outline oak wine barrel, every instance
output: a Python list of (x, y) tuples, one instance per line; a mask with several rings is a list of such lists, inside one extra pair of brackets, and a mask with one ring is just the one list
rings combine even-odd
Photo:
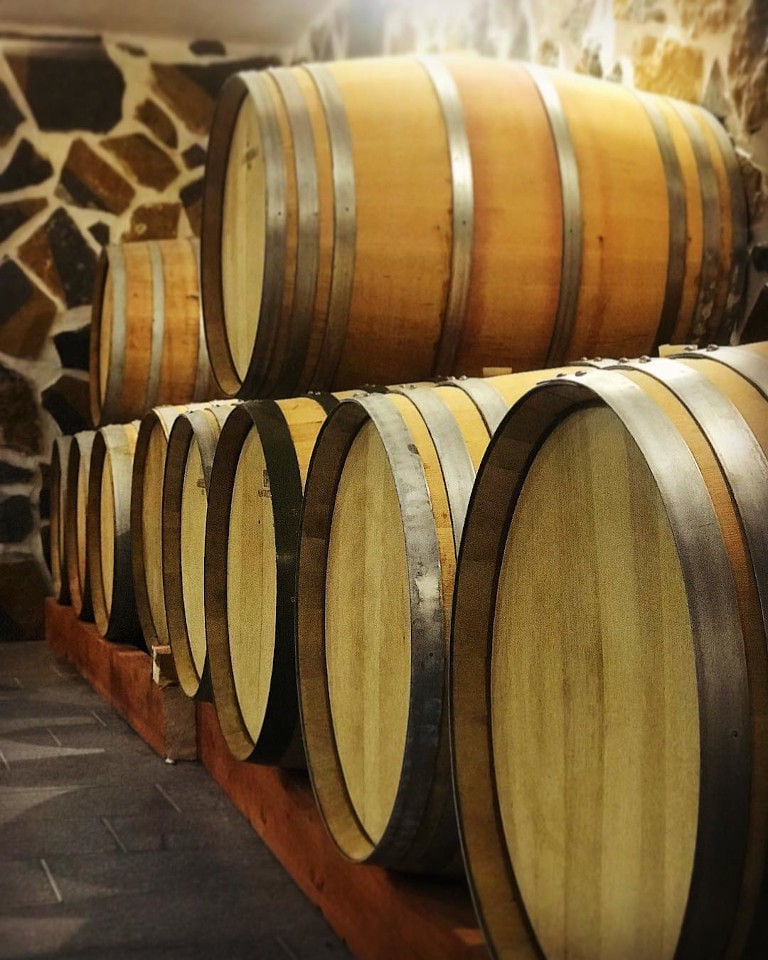
[(103, 426), (97, 431), (93, 443), (88, 493), (88, 513), (86, 525), (87, 557), (95, 623), (100, 634), (106, 639), (144, 646), (134, 599), (131, 556), (130, 510), (133, 458), (138, 435), (139, 421), (125, 424)]
[(237, 74), (222, 89), (212, 126), (204, 192), (202, 237), (202, 293), (208, 346), (216, 379), (228, 396), (284, 396), (307, 389), (345, 388), (366, 382), (393, 383), (455, 373), (479, 376), (486, 365), (522, 370), (557, 365), (577, 356), (638, 356), (665, 342), (724, 342), (743, 311), (747, 215), (743, 184), (732, 143), (714, 117), (700, 107), (577, 74), (508, 61), (457, 55), (361, 59)]
[(95, 435), (95, 431), (82, 431), (74, 435), (70, 444), (67, 467), (65, 521), (64, 525), (66, 573), (72, 607), (81, 620), (93, 620), (93, 612), (87, 552), (86, 521), (88, 510), (88, 495), (91, 452)]
[(168, 636), (180, 684), (188, 697), (212, 701), (212, 692), (208, 665), (204, 600), (204, 570), (207, 510), (211, 470), (219, 435), (236, 402), (221, 402), (180, 414), (175, 420), (168, 437), (162, 493), (162, 576)]
[(62, 604), (70, 604), (69, 583), (67, 573), (65, 547), (65, 524), (66, 512), (68, 459), (70, 446), (72, 442), (71, 436), (64, 435), (56, 438), (53, 445), (50, 470), (50, 548), (52, 583), (55, 598)]
[(614, 958), (741, 957), (766, 865), (768, 739), (765, 601), (768, 597), (768, 546), (760, 532), (768, 502), (768, 467), (762, 442), (748, 426), (766, 401), (744, 380), (716, 385), (700, 372), (701, 361), (644, 360), (611, 369), (584, 371), (545, 383), (528, 393), (501, 423), (481, 466), (469, 508), (456, 577), (451, 655), (451, 704), (454, 775), (463, 851), (478, 913), (494, 956)]
[(90, 347), (91, 414), (95, 425), (125, 421), (141, 417), (154, 406), (210, 399), (219, 394), (210, 370), (201, 313), (199, 283), (199, 245), (196, 239), (173, 239), (104, 246), (98, 263), (94, 286)]
[(393, 388), (389, 394), (347, 400), (328, 416), (315, 446), (306, 483), (299, 563), (297, 618), (297, 653), (301, 717), (308, 767), (321, 814), (335, 843), (347, 858), (405, 870), (436, 873), (456, 871), (459, 861), (450, 771), (447, 707), (447, 651), (456, 553), (477, 467), (494, 429), (512, 402), (549, 373), (536, 371), (485, 380), (455, 380), (427, 389)]
[[(141, 419), (135, 450), (131, 491), (131, 553), (135, 601), (143, 635), (149, 649), (170, 643), (168, 632), (162, 570), (163, 559), (162, 542), (162, 495), (168, 437), (176, 418), (182, 414), (209, 406), (206, 402), (190, 404), (157, 406), (150, 411)], [(229, 405), (230, 401), (209, 401), (213, 404), (220, 402)]]
[(292, 767), (305, 766), (299, 723), (295, 670), (295, 633), (296, 571), (303, 490), (312, 449), (325, 418), (344, 395), (319, 394), (278, 401), (251, 401), (242, 403), (228, 418), (219, 437), (210, 477), (205, 549), (205, 616), (208, 661), (214, 700), (222, 732), (233, 755), (241, 760)]

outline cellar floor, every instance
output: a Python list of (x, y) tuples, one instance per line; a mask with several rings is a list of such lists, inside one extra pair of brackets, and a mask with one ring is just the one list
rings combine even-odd
[(0, 960), (54, 957), (58, 960), (294, 960), (340, 960), (351, 955), (199, 763), (164, 763), (69, 665), (56, 660), (45, 643), (0, 643)]

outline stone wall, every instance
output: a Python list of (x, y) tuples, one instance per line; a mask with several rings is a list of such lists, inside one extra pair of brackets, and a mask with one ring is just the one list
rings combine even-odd
[[(762, 0), (421, 0), (344, 0), (291, 49), (262, 50), (209, 40), (172, 42), (121, 36), (69, 37), (21, 36), (0, 26), (0, 639), (36, 635), (41, 627), (41, 598), (50, 587), (43, 559), (48, 533), (47, 467), (54, 436), (88, 426), (87, 370), (90, 290), (99, 247), (110, 241), (188, 236), (198, 232), (206, 140), (218, 88), (232, 70), (300, 59), (327, 59), (381, 53), (434, 52), (470, 48), (487, 55), (518, 58), (573, 69), (704, 103), (723, 120), (744, 154), (756, 240), (768, 243), (768, 219), (764, 173), (768, 166), (768, 4)], [(751, 300), (768, 277), (756, 268), (768, 268), (768, 245), (751, 262)]]
[(174, 42), (128, 37), (60, 37), (24, 36), (0, 29), (0, 640), (40, 635), (43, 597), (51, 588), (44, 557), (49, 543), (48, 465), (55, 436), (88, 428), (88, 352), (91, 290), (97, 257), (102, 244), (127, 240), (190, 236), (199, 233), (202, 184), (208, 132), (219, 87), (231, 72), (289, 60), (292, 51), (237, 47), (213, 41)]

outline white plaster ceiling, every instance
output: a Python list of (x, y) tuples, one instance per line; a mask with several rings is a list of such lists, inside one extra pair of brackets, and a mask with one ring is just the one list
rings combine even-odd
[(71, 31), (90, 33), (105, 32), (198, 39), (215, 39), (264, 45), (287, 45), (297, 41), (314, 22), (336, 4), (339, 0), (0, 0), (0, 25), (6, 29), (13, 27)]

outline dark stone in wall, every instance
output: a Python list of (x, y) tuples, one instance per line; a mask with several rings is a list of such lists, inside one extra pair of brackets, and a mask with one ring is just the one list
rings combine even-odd
[(59, 208), (51, 216), (18, 250), (19, 258), (58, 295), (63, 299), (68, 307), (82, 306), (91, 302), (96, 256), (92, 248), (83, 237), (72, 219), (63, 208)]
[(185, 186), (180, 192), (180, 198), (184, 206), (191, 227), (196, 236), (200, 236), (202, 211), (203, 179), (199, 179)]
[(53, 168), (49, 161), (38, 154), (31, 142), (23, 138), (18, 145), (11, 160), (0, 176), (0, 192), (6, 192), (41, 183), (51, 176)]
[(38, 197), (14, 201), (0, 205), (0, 242), (4, 241), (19, 227), (28, 221), (37, 213), (46, 206), (46, 198)]
[(140, 184), (151, 187), (159, 191), (164, 190), (178, 175), (178, 170), (172, 159), (143, 134), (130, 134), (125, 136), (115, 137), (102, 141), (102, 145), (116, 156), (127, 169), (131, 171)]
[(6, 485), (31, 482), (33, 478), (33, 473), (29, 470), (4, 461), (0, 461), (0, 485)]
[(110, 228), (106, 223), (99, 221), (88, 228), (91, 234), (102, 247), (108, 245), (110, 241)]
[(175, 150), (178, 145), (178, 138), (176, 129), (172, 121), (168, 116), (153, 100), (145, 99), (136, 109), (135, 115), (162, 143)]
[(56, 305), (25, 273), (13, 260), (7, 259), (0, 264), (0, 289), (4, 295), (0, 299), (0, 351), (13, 356), (33, 359), (38, 356), (46, 340), (56, 312)]
[(177, 235), (181, 204), (177, 203), (162, 203), (138, 206), (133, 212), (129, 230), (123, 233), (122, 240), (126, 241), (160, 239), (174, 239)]
[(9, 641), (44, 639), (44, 599), (50, 592), (50, 587), (37, 561), (31, 555), (18, 553), (11, 557), (7, 556), (0, 558), (0, 640)]
[(182, 157), (184, 161), (185, 165), (188, 169), (193, 169), (204, 165), (206, 160), (206, 150), (202, 148), (199, 144), (194, 144), (182, 152)]
[(31, 384), (20, 374), (0, 364), (0, 446), (6, 446), (19, 452), (31, 455), (37, 455), (41, 452), (42, 442), (42, 434), (36, 396)]
[(80, 129), (103, 133), (108, 132), (121, 119), (122, 101), (125, 85), (121, 72), (109, 58), (101, 44), (61, 46), (49, 52), (27, 55), (6, 53), (6, 59), (27, 101), (38, 127), (45, 131), (70, 131)]
[(19, 125), (24, 119), (24, 115), (19, 109), (12, 97), (6, 85), (0, 81), (0, 147), (8, 142)]
[(111, 165), (104, 160), (82, 139), (77, 139), (71, 145), (55, 192), (58, 197), (66, 202), (82, 207), (102, 210), (117, 214), (124, 212), (133, 200), (136, 191)]
[(225, 80), (233, 73), (245, 70), (255, 70), (276, 65), (280, 62), (273, 58), (252, 58), (247, 60), (219, 62), (205, 65), (191, 64), (152, 64), (154, 88), (192, 132), (204, 135), (209, 133), (217, 96)]
[(0, 542), (7, 543), (20, 543), (29, 536), (33, 529), (34, 521), (29, 498), (20, 494), (0, 500)]
[(194, 41), (189, 44), (190, 51), (196, 55), (202, 56), (205, 55), (226, 55), (226, 49), (220, 41), (216, 40), (199, 39)]
[(90, 326), (86, 326), (79, 330), (63, 332), (55, 335), (53, 339), (63, 367), (85, 370), (89, 370), (89, 356)]
[(89, 381), (76, 378), (64, 373), (55, 384), (44, 391), (42, 395), (42, 406), (54, 419), (64, 434), (72, 434), (90, 428), (91, 422), (89, 400)]

